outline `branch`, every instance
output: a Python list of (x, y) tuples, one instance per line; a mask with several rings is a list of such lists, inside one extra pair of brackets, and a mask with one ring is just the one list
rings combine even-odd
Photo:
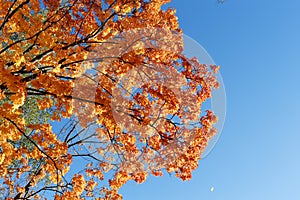
[(71, 134), (75, 129), (79, 122), (78, 120), (76, 123), (68, 133), (65, 138), (64, 141), (65, 142), (67, 143), (68, 139)]
[(104, 162), (100, 160), (94, 156), (90, 154), (72, 154), (72, 157), (89, 157), (101, 163), (102, 163)]
[[(71, 95), (65, 95), (61, 96), (69, 99), (73, 99), (89, 103), (92, 103), (96, 105), (104, 106), (104, 104), (90, 100), (81, 98), (80, 97), (76, 97)], [(50, 95), (56, 98), (59, 96), (57, 94), (46, 91), (42, 91), (32, 88), (25, 88), (28, 90), (35, 92), (34, 94), (45, 95)]]

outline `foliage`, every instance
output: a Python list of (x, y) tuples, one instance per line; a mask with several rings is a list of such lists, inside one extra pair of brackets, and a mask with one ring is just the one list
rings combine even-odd
[[(144, 182), (149, 174), (161, 176), (165, 170), (184, 180), (189, 180), (209, 140), (217, 132), (213, 125), (218, 119), (211, 111), (201, 113), (201, 104), (211, 97), (212, 89), (219, 86), (214, 74), (218, 71), (219, 66), (210, 66), (214, 73), (209, 71), (209, 67), (199, 63), (196, 58), (189, 59), (182, 54), (183, 48), (182, 33), (179, 28), (174, 9), (161, 10), (161, 6), (169, 0), (63, 0), (0, 0), (0, 56), (0, 178), (3, 182), (1, 191), (6, 199), (28, 199), (53, 196), (57, 199), (84, 199), (89, 198), (110, 199), (123, 199), (117, 190), (128, 181), (133, 180), (139, 183)], [(75, 159), (85, 159), (82, 166), (74, 166)]]

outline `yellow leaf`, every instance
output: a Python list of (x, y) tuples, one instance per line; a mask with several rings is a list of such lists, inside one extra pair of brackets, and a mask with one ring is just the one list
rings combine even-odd
[(15, 64), (18, 68), (22, 63), (26, 61), (25, 57), (23, 55)]

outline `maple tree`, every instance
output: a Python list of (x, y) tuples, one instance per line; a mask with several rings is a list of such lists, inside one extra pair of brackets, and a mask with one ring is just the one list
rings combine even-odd
[[(183, 40), (174, 9), (161, 9), (169, 0), (41, 0), (0, 0), (0, 7), (0, 157), (0, 180), (4, 180), (2, 186), (3, 194), (7, 199), (32, 199), (52, 196), (56, 199), (84, 199), (88, 198), (111, 199), (123, 199), (117, 190), (128, 181), (133, 180), (140, 184), (145, 181), (148, 175), (162, 176), (163, 172), (173, 173), (184, 181), (190, 179), (209, 140), (217, 131), (213, 126), (217, 121), (217, 117), (211, 111), (201, 112), (201, 105), (211, 97), (213, 89), (219, 86), (215, 75), (220, 67), (200, 64), (196, 58), (187, 58), (183, 53)], [(77, 159), (85, 160), (82, 166), (73, 166)], [(77, 169), (78, 173), (71, 172), (73, 168)]]

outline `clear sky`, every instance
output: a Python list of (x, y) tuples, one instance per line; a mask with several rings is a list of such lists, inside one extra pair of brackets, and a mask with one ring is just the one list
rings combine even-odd
[[(227, 113), (225, 125), (219, 141), (213, 150), (206, 158), (199, 162), (199, 168), (193, 174), (193, 181), (183, 182), (177, 178), (166, 175), (162, 178), (150, 178), (141, 185), (131, 182), (121, 190), (125, 200), (163, 200), (167, 199), (178, 200), (281, 200), (300, 200), (300, 194), (300, 80), (300, 0), (294, 0), (228, 0), (223, 4), (217, 4), (215, 0), (173, 0), (170, 6), (176, 8), (181, 27), (185, 34), (199, 42), (209, 53), (216, 63), (221, 66), (221, 72), (225, 84), (227, 97)], [(212, 187), (216, 188), (213, 192), (209, 191)]]

